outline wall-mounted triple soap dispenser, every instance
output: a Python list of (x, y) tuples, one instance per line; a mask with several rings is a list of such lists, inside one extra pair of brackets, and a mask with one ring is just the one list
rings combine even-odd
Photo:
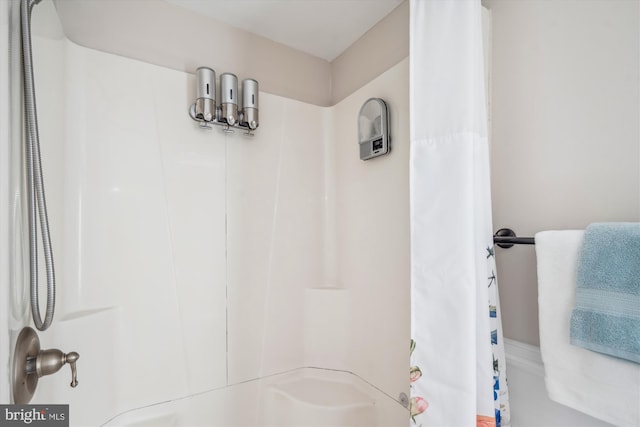
[(246, 130), (245, 134), (251, 136), (259, 124), (258, 115), (258, 93), (259, 89), (258, 82), (252, 79), (246, 79), (242, 81), (243, 99), (243, 105), (240, 111), (238, 107), (238, 81), (236, 75), (229, 73), (223, 73), (220, 77), (221, 104), (219, 108), (216, 103), (216, 84), (215, 71), (207, 67), (201, 67), (196, 70), (196, 102), (191, 105), (189, 112), (190, 117), (199, 123), (201, 127), (210, 129), (212, 124), (223, 126), (223, 132), (233, 132), (232, 127), (239, 127)]

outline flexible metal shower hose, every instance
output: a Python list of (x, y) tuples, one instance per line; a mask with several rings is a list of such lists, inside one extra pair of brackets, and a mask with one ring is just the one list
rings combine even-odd
[[(30, 255), (30, 271), (31, 311), (36, 328), (41, 331), (46, 330), (52, 323), (55, 306), (55, 279), (54, 264), (49, 232), (48, 219), (42, 173), (34, 83), (31, 48), (31, 13), (33, 6), (42, 0), (22, 0), (21, 7), (23, 60), (25, 120), (27, 187), (28, 196)], [(39, 220), (45, 257), (47, 281), (47, 299), (45, 319), (42, 321), (40, 313), (38, 294), (38, 247), (37, 238), (38, 231), (37, 220)]]

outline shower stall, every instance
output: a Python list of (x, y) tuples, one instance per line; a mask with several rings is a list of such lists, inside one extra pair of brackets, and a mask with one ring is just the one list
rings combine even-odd
[[(403, 60), (332, 106), (319, 105), (265, 92), (260, 92), (260, 123), (253, 136), (203, 129), (188, 116), (196, 95), (195, 68), (217, 64), (197, 63), (187, 72), (81, 46), (68, 39), (57, 9), (71, 5), (44, 0), (33, 8), (32, 40), (43, 171), (57, 278), (55, 316), (51, 328), (38, 334), (42, 347), (77, 352), (77, 387), (71, 389), (68, 368), (40, 380), (31, 403), (70, 404), (70, 425), (345, 425), (401, 425), (407, 422), (409, 334), (408, 125), (408, 60)], [(2, 127), (2, 236), (2, 296), (1, 402), (10, 402), (13, 353), (18, 333), (30, 323), (26, 196), (20, 82), (19, 0), (2, 3), (3, 44), (11, 56), (2, 83), (10, 96), (2, 100), (3, 116), (12, 120)], [(390, 133), (396, 144), (392, 155), (364, 163), (358, 156), (357, 115), (364, 100), (383, 97), (390, 109)], [(162, 2), (164, 8), (182, 9)]]

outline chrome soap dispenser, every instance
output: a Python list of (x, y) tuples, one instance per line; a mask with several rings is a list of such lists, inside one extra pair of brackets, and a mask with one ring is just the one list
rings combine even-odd
[(224, 73), (220, 75), (220, 84), (221, 102), (219, 107), (216, 103), (216, 75), (214, 70), (208, 67), (198, 67), (196, 71), (196, 101), (190, 105), (188, 112), (191, 119), (198, 123), (201, 129), (212, 129), (212, 125), (221, 126), (224, 133), (233, 133), (235, 128), (245, 129), (244, 136), (254, 136), (253, 131), (259, 127), (258, 110), (258, 100), (259, 86), (257, 81), (253, 79), (246, 79), (242, 81), (243, 105), (241, 110), (237, 102), (240, 97), (238, 86), (238, 79), (236, 75), (231, 73)]
[(220, 77), (221, 102), (222, 118), (230, 127), (236, 124), (238, 116), (238, 104), (237, 100), (238, 84), (236, 75), (229, 73), (223, 73)]
[(257, 80), (251, 79), (246, 79), (242, 81), (243, 95), (243, 121), (251, 130), (255, 130), (259, 126), (258, 111), (258, 93), (259, 89)]
[(195, 114), (196, 118), (206, 122), (210, 122), (216, 119), (216, 104), (215, 95), (216, 85), (215, 72), (213, 69), (206, 67), (200, 67), (196, 70), (197, 82), (196, 92)]

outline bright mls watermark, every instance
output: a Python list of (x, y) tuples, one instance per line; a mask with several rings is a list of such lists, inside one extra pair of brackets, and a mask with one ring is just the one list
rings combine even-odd
[(9, 426), (20, 426), (55, 427), (69, 427), (69, 404), (66, 405), (0, 405), (0, 427)]

